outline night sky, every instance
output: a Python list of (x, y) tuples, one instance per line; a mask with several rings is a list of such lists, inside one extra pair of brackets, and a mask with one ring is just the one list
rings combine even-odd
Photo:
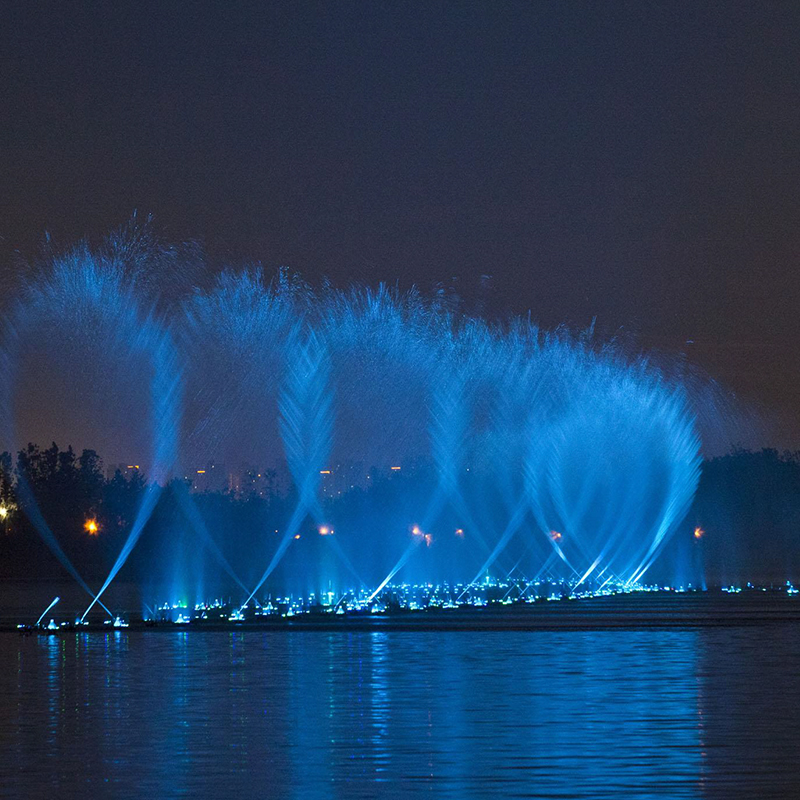
[(587, 326), (595, 316), (600, 332), (634, 337), (641, 346), (686, 354), (747, 399), (792, 419), (799, 404), (800, 213), (800, 3), (693, 3), (263, 3), (114, 3), (6, 4), (1, 16), (0, 265), (7, 270), (18, 252), (31, 258), (46, 229), (64, 247), (84, 235), (95, 239), (137, 213), (154, 215), (158, 230), (170, 240), (202, 240), (214, 264), (258, 259), (268, 266), (287, 265), (314, 281), (420, 284), (455, 283), (467, 295), (491, 275), (491, 314), (528, 313), (545, 325)]

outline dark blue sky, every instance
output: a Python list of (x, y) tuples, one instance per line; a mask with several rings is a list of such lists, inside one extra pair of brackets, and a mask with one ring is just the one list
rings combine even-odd
[(800, 185), (800, 5), (789, 3), (699, 3), (683, 3), (218, 3), (67, 3), (6, 5), (1, 17), (0, 255), (6, 264), (16, 249), (29, 256), (46, 228), (64, 245), (83, 235), (97, 236), (127, 219), (133, 209), (154, 214), (158, 228), (170, 239), (201, 238), (215, 260), (258, 259), (269, 265), (289, 265), (314, 280), (420, 283), (423, 287), (457, 276), (468, 295), (486, 273), (493, 276), (493, 311), (531, 314), (544, 324), (587, 325), (595, 315), (602, 332), (631, 331), (643, 346), (683, 351), (743, 394), (793, 415), (798, 407)]

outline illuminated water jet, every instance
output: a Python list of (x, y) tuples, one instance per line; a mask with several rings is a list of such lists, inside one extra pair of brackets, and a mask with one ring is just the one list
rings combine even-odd
[[(44, 321), (52, 319), (51, 343), (64, 328), (103, 342), (102, 364), (126, 360), (124, 378), (146, 386), (148, 421), (141, 427), (150, 453), (149, 480), (125, 538), (97, 594), (92, 593), (45, 520), (23, 474), (18, 489), (24, 513), (65, 568), (93, 598), (83, 619), (114, 580), (151, 524), (164, 487), (177, 476), (181, 460), (218, 457), (284, 460), (288, 486), (277, 511), (267, 507), (261, 528), (239, 541), (235, 527), (215, 521), (213, 539), (193, 497), (173, 491), (196, 548), (193, 559), (207, 558), (239, 588), (246, 607), (262, 590), (311, 582), (334, 587), (339, 563), (347, 584), (378, 586), (368, 596), (375, 600), (402, 568), (411, 580), (459, 583), (461, 596), (496, 567), (500, 575), (544, 575), (568, 582), (573, 591), (613, 578), (633, 586), (641, 581), (685, 516), (697, 486), (700, 444), (691, 394), (675, 374), (585, 336), (543, 332), (524, 319), (497, 326), (453, 312), (447, 305), (385, 288), (315, 291), (283, 270), (271, 281), (257, 270), (222, 273), (214, 286), (161, 306), (138, 284), (125, 247), (115, 254), (75, 251), (32, 280), (3, 322), (1, 431), (9, 442), (16, 442), (14, 397), (25, 344)], [(408, 539), (408, 519), (417, 519), (420, 533)], [(326, 551), (336, 556), (321, 575)], [(105, 535), (99, 520), (91, 534)]]
[(39, 626), (42, 620), (49, 611), (60, 601), (60, 597), (56, 596), (52, 601), (42, 613), (35, 624)]

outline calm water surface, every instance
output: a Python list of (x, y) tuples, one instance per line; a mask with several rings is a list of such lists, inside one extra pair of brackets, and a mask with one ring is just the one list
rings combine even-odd
[(188, 798), (529, 797), (687, 797), (797, 797), (800, 791), (800, 633), (795, 623), (742, 628), (541, 632), (263, 632), (130, 632), (36, 637), (0, 636), (0, 759), (3, 796), (39, 798)]

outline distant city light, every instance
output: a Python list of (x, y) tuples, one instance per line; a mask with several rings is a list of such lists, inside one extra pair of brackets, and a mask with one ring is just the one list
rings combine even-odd
[(415, 536), (422, 536), (423, 534), (421, 530), (418, 525), (414, 525), (411, 529), (412, 534)]
[(325, 475), (329, 475), (331, 474), (331, 470), (320, 470), (320, 474)]
[(7, 507), (5, 506), (0, 506), (0, 517), (1, 519), (5, 519), (8, 515), (9, 511)]
[(705, 533), (705, 531), (699, 526), (694, 529), (694, 534), (693, 534), (695, 539), (699, 539), (703, 537)]
[(431, 534), (425, 534), (424, 538), (426, 543), (426, 546), (430, 547), (430, 546), (432, 542), (433, 538)]
[(97, 521), (94, 519), (90, 519), (85, 522), (84, 527), (85, 531), (91, 536), (96, 536), (99, 531), (99, 527)]
[(457, 528), (455, 531), (455, 535), (460, 538), (464, 538), (464, 530), (461, 528)]
[(301, 535), (300, 534), (296, 534), (294, 537), (295, 540), (299, 540), (301, 537)]
[(323, 536), (332, 535), (334, 534), (334, 529), (324, 525), (319, 527), (319, 534)]
[(399, 466), (392, 466), (389, 468), (393, 471), (397, 471), (401, 470), (401, 467)]
[(555, 530), (551, 530), (550, 533), (550, 538), (554, 541), (560, 541), (562, 538), (562, 533), (559, 532)]
[(197, 470), (197, 474), (205, 474), (206, 472), (206, 470)]

